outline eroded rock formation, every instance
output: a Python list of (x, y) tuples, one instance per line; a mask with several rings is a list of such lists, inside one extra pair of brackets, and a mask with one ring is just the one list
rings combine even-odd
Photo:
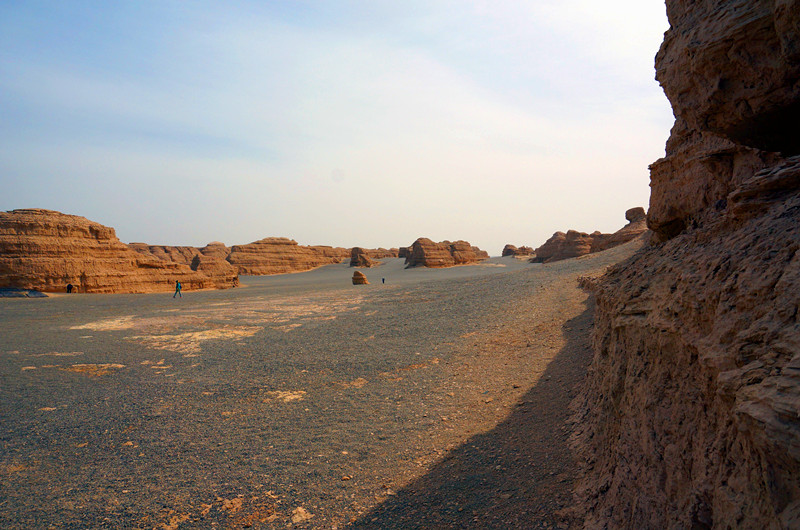
[(365, 285), (370, 284), (366, 276), (363, 272), (359, 271), (354, 271), (352, 279), (352, 285)]
[(372, 267), (380, 264), (370, 258), (368, 250), (360, 247), (354, 247), (351, 249), (350, 264), (351, 267)]
[(800, 2), (793, 0), (738, 2), (667, 0), (670, 28), (657, 58), (657, 76), (673, 106), (676, 122), (667, 145), (667, 156), (651, 166), (652, 193), (648, 221), (660, 241), (609, 272), (594, 285), (597, 302), (594, 342), (595, 354), (583, 394), (576, 403), (578, 426), (574, 444), (584, 459), (584, 474), (576, 490), (587, 512), (587, 528), (800, 528), (800, 324), (798, 306), (800, 279), (800, 139), (796, 126), (800, 105)]
[(253, 275), (265, 275), (307, 271), (325, 265), (338, 263), (350, 256), (349, 249), (324, 246), (301, 246), (295, 241), (287, 238), (277, 237), (263, 239), (249, 244), (232, 246), (227, 259), (240, 274)]
[(547, 263), (577, 257), (591, 253), (606, 250), (625, 243), (647, 232), (646, 217), (645, 210), (639, 206), (626, 211), (625, 217), (630, 222), (617, 232), (610, 234), (606, 234), (596, 231), (590, 234), (573, 230), (566, 232), (557, 232), (541, 246), (534, 251), (535, 256), (531, 261), (537, 263)]
[(427, 238), (418, 238), (409, 249), (405, 262), (407, 267), (424, 266), (434, 268), (440, 268), (477, 263), (489, 257), (488, 253), (461, 240), (453, 242), (447, 241), (436, 243)]
[(534, 253), (534, 248), (526, 246), (517, 247), (511, 244), (504, 245), (501, 255), (504, 257), (509, 256), (521, 256), (519, 257), (529, 256)]
[(193, 270), (187, 265), (162, 260), (134, 251), (117, 239), (114, 229), (91, 221), (85, 218), (42, 209), (23, 209), (0, 213), (0, 287), (12, 287), (50, 292), (64, 292), (68, 283), (73, 284), (79, 292), (98, 293), (140, 293), (172, 290), (176, 280), (181, 282), (185, 289), (216, 288), (233, 287), (239, 283), (235, 273), (209, 275)]

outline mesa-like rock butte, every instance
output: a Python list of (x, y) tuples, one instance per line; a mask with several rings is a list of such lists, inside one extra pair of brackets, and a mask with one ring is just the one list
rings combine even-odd
[(534, 248), (527, 246), (523, 246), (517, 247), (511, 244), (506, 244), (503, 249), (501, 255), (502, 257), (511, 256), (520, 257), (531, 256), (534, 252)]
[(606, 234), (596, 231), (590, 234), (573, 230), (566, 232), (557, 232), (542, 245), (533, 252), (534, 256), (531, 261), (535, 263), (548, 263), (581, 256), (591, 253), (603, 251), (625, 243), (648, 232), (645, 212), (643, 208), (638, 207), (627, 210), (625, 214), (628, 224), (613, 234)]
[(583, 391), (576, 403), (574, 444), (583, 463), (583, 475), (576, 488), (589, 528), (799, 528), (800, 516), (800, 231), (800, 0), (756, 1), (666, 0), (670, 28), (656, 57), (657, 78), (672, 104), (675, 120), (664, 158), (652, 164), (648, 224), (654, 232), (654, 244), (608, 272), (595, 284), (596, 306), (593, 361)]
[(406, 257), (405, 263), (407, 268), (422, 266), (432, 268), (441, 268), (462, 265), (475, 264), (489, 257), (488, 253), (462, 240), (453, 242), (447, 241), (436, 243), (427, 238), (418, 238), (404, 253)]
[(171, 261), (165, 261), (134, 251), (117, 238), (114, 229), (81, 217), (43, 209), (21, 209), (0, 213), (0, 287), (12, 287), (50, 292), (64, 292), (71, 282), (79, 292), (94, 293), (140, 293), (172, 290), (177, 280), (187, 289), (228, 288), (238, 285), (238, 277), (233, 269), (225, 263), (199, 263), (196, 267)]

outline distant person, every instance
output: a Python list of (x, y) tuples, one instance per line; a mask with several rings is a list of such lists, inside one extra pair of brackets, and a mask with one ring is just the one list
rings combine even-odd
[(177, 296), (181, 298), (182, 298), (181, 289), (182, 287), (180, 282), (176, 280), (175, 285), (175, 292), (173, 296), (174, 299)]
[(74, 286), (70, 283), (69, 282), (66, 288), (66, 292), (68, 293), (72, 293)]
[(385, 284), (385, 278), (382, 278), (382, 284)]

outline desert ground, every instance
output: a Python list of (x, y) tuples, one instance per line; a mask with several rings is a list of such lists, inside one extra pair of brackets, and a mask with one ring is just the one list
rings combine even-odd
[(242, 278), (242, 287), (230, 290), (145, 295), (63, 295), (40, 299), (0, 299), (0, 528), (22, 528), (566, 528), (579, 523), (571, 509), (576, 468), (569, 448), (569, 404), (590, 362), (591, 300), (577, 285), (579, 275), (596, 275), (633, 254), (640, 243), (635, 242), (600, 253), (548, 265), (532, 264), (513, 258), (493, 258), (482, 264), (444, 269), (403, 269), (403, 260), (388, 259), (378, 268), (364, 270), (372, 285), (351, 286), (352, 269), (342, 263), (299, 274)]

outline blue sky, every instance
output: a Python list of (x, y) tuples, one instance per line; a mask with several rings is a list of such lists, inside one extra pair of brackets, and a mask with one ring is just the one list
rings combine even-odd
[(661, 2), (568, 0), (527, 2), (405, 1), (169, 2), (5, 1), (0, 9), (0, 210), (40, 207), (83, 216), (115, 228), (121, 240), (165, 244), (203, 245), (213, 239), (236, 245), (269, 236), (288, 236), (304, 244), (395, 246), (409, 244), (418, 237), (469, 240), (496, 255), (505, 243), (539, 245), (556, 230), (614, 231), (623, 225), (626, 208), (647, 205), (649, 194), (647, 165), (662, 156), (672, 119), (669, 104), (654, 79), (653, 58), (668, 25)]

